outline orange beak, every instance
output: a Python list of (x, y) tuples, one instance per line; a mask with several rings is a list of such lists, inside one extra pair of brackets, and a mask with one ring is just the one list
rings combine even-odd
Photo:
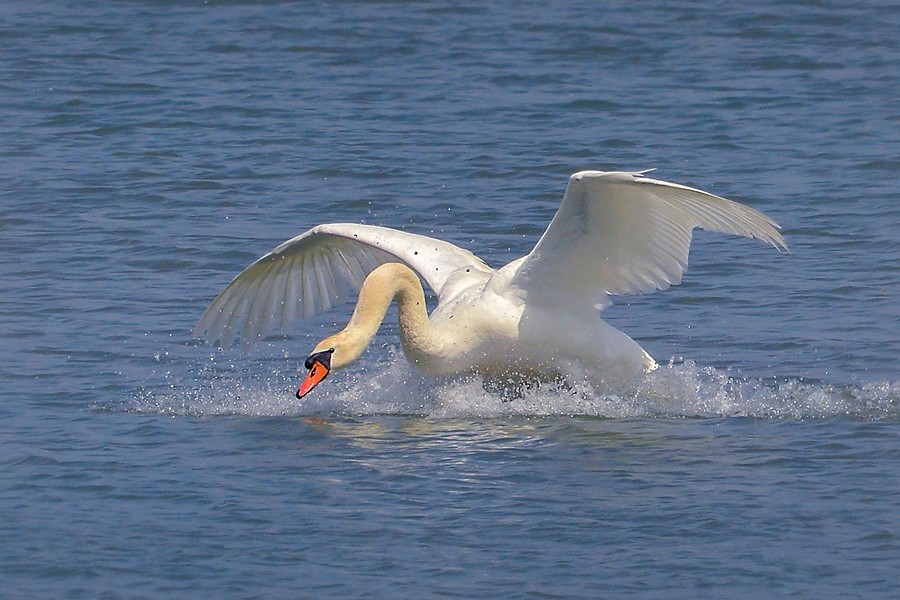
[(307, 376), (298, 389), (296, 396), (300, 400), (322, 381), (326, 378), (330, 371), (331, 356), (335, 349), (330, 349), (325, 351), (312, 354), (306, 360), (305, 365), (309, 370)]

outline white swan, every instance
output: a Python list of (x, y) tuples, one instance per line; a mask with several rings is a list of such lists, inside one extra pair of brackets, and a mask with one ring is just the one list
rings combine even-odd
[[(756, 210), (697, 189), (645, 177), (644, 173), (585, 171), (571, 175), (561, 206), (531, 253), (495, 271), (472, 253), (444, 241), (381, 227), (353, 224), (321, 224), (279, 246), (242, 271), (209, 306), (195, 327), (194, 334), (229, 346), (238, 336), (247, 343), (293, 320), (328, 308), (345, 294), (360, 290), (358, 304), (346, 329), (319, 342), (305, 363), (310, 372), (296, 394), (302, 398), (330, 372), (356, 361), (374, 336), (394, 298), (398, 301), (401, 342), (406, 355), (419, 368), (439, 375), (470, 371), (492, 374), (512, 373), (554, 377), (586, 372), (597, 382), (624, 383), (643, 370), (656, 369), (656, 362), (631, 338), (604, 322), (597, 313), (615, 295), (649, 292), (679, 283), (687, 265), (693, 228), (697, 228), (757, 238), (787, 252), (778, 224)], [(420, 278), (436, 293), (439, 302), (429, 318)]]

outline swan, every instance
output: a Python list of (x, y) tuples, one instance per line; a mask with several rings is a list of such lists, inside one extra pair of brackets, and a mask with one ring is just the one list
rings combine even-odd
[[(610, 304), (611, 296), (653, 292), (679, 283), (687, 266), (693, 228), (760, 239), (781, 251), (789, 251), (776, 222), (752, 208), (694, 188), (646, 177), (649, 171), (631, 172), (581, 171), (571, 176), (557, 213), (531, 252), (496, 270), (472, 253), (446, 241), (378, 226), (340, 223), (318, 225), (276, 247), (237, 275), (202, 314), (193, 335), (228, 347), (239, 337), (244, 346), (293, 320), (327, 309), (347, 294), (360, 293), (348, 326), (318, 343), (304, 362), (308, 373), (296, 392), (301, 399), (330, 374), (358, 360), (376, 333), (393, 301), (398, 304), (400, 338), (405, 355), (419, 369), (441, 375), (475, 371), (488, 376), (516, 375), (571, 378), (585, 373), (600, 384), (621, 384), (658, 365), (638, 343), (600, 318), (599, 310)], [(421, 279), (436, 293), (438, 303), (429, 317)]]

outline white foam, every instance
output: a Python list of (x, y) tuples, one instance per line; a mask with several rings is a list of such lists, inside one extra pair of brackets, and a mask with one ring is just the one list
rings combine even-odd
[(214, 367), (201, 369), (186, 381), (174, 381), (170, 374), (166, 385), (146, 389), (125, 407), (131, 411), (165, 414), (205, 416), (228, 415), (271, 416), (328, 415), (418, 415), (433, 418), (486, 418), (520, 416), (584, 416), (604, 418), (678, 417), (718, 418), (735, 416), (765, 418), (821, 418), (837, 416), (870, 419), (900, 418), (900, 382), (875, 382), (843, 386), (794, 379), (770, 380), (738, 378), (720, 370), (691, 363), (670, 364), (640, 378), (631, 389), (600, 391), (583, 381), (574, 384), (552, 383), (498, 390), (497, 384), (487, 386), (479, 376), (472, 375), (453, 378), (436, 378), (421, 373), (395, 352), (385, 360), (336, 374), (303, 400), (294, 397), (298, 374), (273, 371), (263, 376)]

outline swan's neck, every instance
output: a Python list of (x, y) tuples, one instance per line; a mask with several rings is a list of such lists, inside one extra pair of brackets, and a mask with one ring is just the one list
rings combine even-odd
[(376, 334), (392, 302), (396, 298), (399, 310), (399, 322), (401, 339), (405, 353), (415, 361), (430, 356), (438, 340), (427, 313), (424, 292), (418, 277), (410, 268), (398, 263), (386, 263), (371, 272), (363, 283), (355, 310), (347, 326), (340, 332), (322, 341), (316, 349), (336, 348), (332, 360), (332, 367), (336, 369), (346, 366), (359, 358)]

